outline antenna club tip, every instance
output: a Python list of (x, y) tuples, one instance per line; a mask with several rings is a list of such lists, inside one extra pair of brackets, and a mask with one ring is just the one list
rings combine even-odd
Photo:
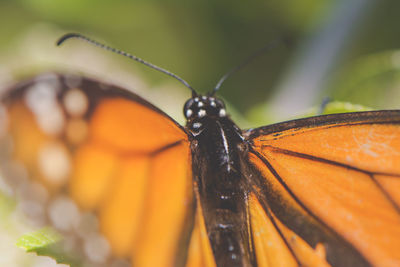
[(56, 43), (56, 46), (60, 46), (61, 45), (67, 40), (71, 38), (77, 38), (81, 37), (81, 35), (77, 33), (68, 33), (64, 35), (59, 38)]

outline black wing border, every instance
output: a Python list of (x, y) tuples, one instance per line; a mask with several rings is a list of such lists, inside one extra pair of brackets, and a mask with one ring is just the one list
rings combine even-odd
[(354, 112), (323, 115), (305, 118), (286, 121), (243, 131), (243, 133), (247, 140), (251, 140), (263, 135), (274, 135), (279, 136), (281, 132), (293, 129), (298, 130), (315, 128), (323, 126), (340, 126), (346, 123), (346, 125), (373, 124), (400, 124), (400, 110), (378, 110), (376, 111)]
[[(5, 86), (6, 90), (4, 90), (0, 96), (0, 101), (8, 101), (18, 97), (22, 92), (23, 94), (27, 87), (34, 85), (35, 82), (45, 81), (47, 75), (56, 76), (59, 81), (67, 86), (66, 78), (73, 76), (81, 79), (81, 85), (77, 86), (87, 94), (93, 101), (92, 106), (97, 106), (99, 101), (106, 97), (120, 97), (137, 103), (159, 114), (172, 122), (187, 135), (189, 140), (190, 136), (191, 136), (186, 129), (166, 113), (135, 93), (131, 90), (115, 84), (115, 83), (109, 81), (105, 81), (99, 78), (88, 75), (84, 73), (72, 72), (65, 72), (61, 73), (56, 71), (49, 71), (45, 72), (42, 72), (38, 75), (29, 76), (21, 81), (16, 83), (11, 86)], [(91, 114), (90, 110), (90, 106), (88, 114)], [(60, 96), (59, 91), (58, 96)]]

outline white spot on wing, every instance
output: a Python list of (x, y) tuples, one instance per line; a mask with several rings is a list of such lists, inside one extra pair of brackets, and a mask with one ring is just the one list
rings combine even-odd
[(59, 88), (51, 83), (43, 82), (38, 82), (30, 87), (27, 92), (25, 98), (26, 104), (32, 111), (35, 115), (36, 120), (38, 124), (42, 131), (46, 133), (51, 135), (60, 133), (62, 130), (64, 125), (65, 119), (57, 100), (57, 92)]
[(84, 246), (84, 250), (89, 259), (94, 262), (98, 263), (102, 263), (106, 261), (110, 254), (110, 247), (106, 239), (100, 235), (96, 234), (93, 234), (93, 235), (86, 239), (85, 242)]
[(80, 216), (79, 211), (77, 207), (73, 201), (67, 197), (61, 196), (52, 201), (49, 208), (49, 217), (55, 228), (59, 230), (65, 231), (69, 231), (74, 229), (78, 225)]
[(59, 107), (55, 107), (46, 114), (41, 114), (37, 117), (37, 121), (42, 131), (46, 133), (46, 134), (53, 135), (59, 134), (63, 129), (65, 121), (65, 119), (61, 110)]
[(53, 73), (46, 73), (39, 75), (35, 78), (35, 82), (38, 83), (45, 83), (54, 88), (56, 88), (58, 89), (60, 85), (60, 83), (59, 79), (57, 75)]
[(34, 112), (39, 114), (46, 112), (49, 108), (51, 106), (57, 101), (56, 99), (58, 88), (50, 85), (46, 83), (35, 83), (28, 89), (25, 98), (27, 106)]
[(81, 90), (77, 89), (70, 89), (64, 96), (63, 101), (66, 111), (72, 116), (81, 116), (85, 114), (88, 108), (88, 99), (87, 97)]
[(51, 183), (56, 184), (63, 184), (66, 180), (70, 172), (70, 161), (68, 153), (66, 149), (63, 145), (53, 142), (55, 143), (49, 143), (42, 146), (39, 151), (38, 164), (41, 172)]

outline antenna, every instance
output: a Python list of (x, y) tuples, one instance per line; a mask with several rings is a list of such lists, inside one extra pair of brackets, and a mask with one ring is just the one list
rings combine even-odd
[(197, 96), (197, 94), (195, 90), (184, 80), (175, 74), (167, 70), (150, 63), (136, 56), (120, 50), (114, 48), (98, 42), (78, 33), (68, 33), (59, 38), (55, 45), (59, 46), (62, 45), (67, 40), (75, 38), (76, 39), (80, 39), (89, 43), (96, 46), (104, 49), (121, 55), (141, 63), (147, 66), (163, 73), (174, 78), (183, 84), (192, 91), (192, 97)]
[(267, 44), (267, 45), (260, 49), (255, 52), (246, 59), (241, 63), (235, 67), (233, 68), (224, 75), (222, 77), (218, 82), (214, 89), (213, 90), (210, 95), (215, 95), (216, 91), (220, 88), (223, 82), (234, 73), (240, 70), (245, 66), (256, 58), (263, 53), (264, 53), (270, 50), (278, 45), (282, 43), (283, 39), (277, 39)]

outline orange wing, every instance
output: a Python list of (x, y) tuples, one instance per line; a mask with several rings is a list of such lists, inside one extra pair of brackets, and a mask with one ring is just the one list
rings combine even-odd
[[(197, 201), (196, 210), (196, 214), (194, 227), (190, 241), (187, 260), (186, 267), (216, 267), (214, 257), (206, 228), (201, 205), (199, 200)], [(195, 184), (194, 188), (196, 199), (197, 200), (201, 199), (197, 190), (199, 185)]]
[(261, 266), (370, 266), (400, 266), (400, 111), (377, 111), (369, 112), (329, 115), (287, 122), (249, 131), (245, 133), (252, 143), (252, 151), (248, 154), (252, 167), (258, 174), (251, 182), (255, 189), (250, 198), (251, 223), (257, 258)]
[(113, 266), (118, 263), (122, 266), (173, 266), (184, 263), (193, 225), (194, 209), (191, 175), (191, 158), (188, 138), (184, 130), (168, 116), (136, 95), (113, 86), (74, 76), (47, 74), (11, 89), (3, 99), (0, 119), (2, 172), (11, 194), (19, 198), (19, 206), (38, 225), (51, 224), (65, 235), (65, 243), (78, 254), (96, 266)]

